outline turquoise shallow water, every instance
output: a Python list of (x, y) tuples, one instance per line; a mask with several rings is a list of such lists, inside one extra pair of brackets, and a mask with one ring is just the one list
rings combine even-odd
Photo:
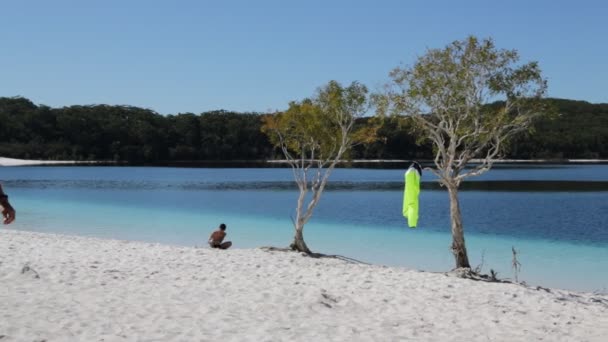
[[(290, 182), (290, 171), (286, 169), (186, 169), (164, 168), (0, 168), (0, 176), (18, 212), (18, 221), (10, 228), (185, 245), (204, 245), (210, 231), (222, 221), (228, 224), (229, 237), (238, 249), (268, 245), (286, 246), (292, 238), (291, 215), (297, 193), (289, 187), (268, 185), (273, 182)], [(519, 278), (531, 284), (589, 291), (605, 291), (608, 286), (608, 191), (579, 192), (554, 190), (525, 192), (517, 191), (463, 191), (461, 195), (469, 255), (472, 265), (479, 265), (484, 254), (484, 271), (495, 270), (503, 277), (513, 277), (511, 266), (511, 246), (517, 248), (522, 268)], [(355, 187), (331, 190), (326, 193), (305, 233), (309, 246), (315, 251), (348, 256), (367, 262), (436, 271), (447, 271), (454, 265), (448, 248), (450, 244), (447, 195), (444, 191), (423, 191), (421, 198), (421, 227), (415, 230), (407, 229), (400, 214), (401, 191), (395, 190), (373, 190), (373, 184), (400, 181), (403, 172), (396, 170), (339, 170), (331, 180), (354, 183)], [(564, 167), (497, 170), (494, 178), (487, 175), (485, 179), (505, 179), (511, 171), (512, 179), (543, 179), (542, 172), (551, 180), (568, 181), (573, 174), (583, 180), (602, 181), (608, 167)]]

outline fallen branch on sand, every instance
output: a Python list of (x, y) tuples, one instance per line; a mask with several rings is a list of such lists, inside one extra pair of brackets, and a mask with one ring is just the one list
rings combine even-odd
[(269, 252), (271, 251), (290, 252), (296, 252), (304, 256), (315, 258), (330, 258), (337, 259), (352, 263), (359, 264), (371, 265), (371, 264), (352, 258), (344, 256), (338, 255), (330, 255), (319, 253), (310, 253), (298, 252), (291, 248), (284, 248), (269, 246), (260, 247), (261, 250)]
[(483, 274), (469, 268), (457, 268), (444, 274), (447, 276), (452, 276), (460, 278), (473, 280), (478, 281), (492, 282), (501, 283), (514, 283), (507, 280), (502, 280), (496, 277), (496, 273), (493, 271), (491, 275)]

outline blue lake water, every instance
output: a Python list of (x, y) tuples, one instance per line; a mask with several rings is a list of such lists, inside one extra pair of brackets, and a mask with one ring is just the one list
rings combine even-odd
[[(269, 245), (286, 246), (291, 242), (293, 231), (290, 217), (293, 213), (297, 194), (289, 168), (248, 169), (125, 167), (0, 167), (0, 178), (18, 213), (18, 220), (10, 227), (16, 229), (168, 243), (182, 245), (204, 245), (210, 232), (222, 221), (228, 225), (229, 238), (237, 249)], [(608, 165), (545, 165), (496, 168), (464, 185), (460, 195), (470, 261), (473, 266), (480, 264), (483, 256), (483, 271), (497, 270), (501, 277), (511, 277), (511, 246), (518, 250), (522, 268), (519, 278), (531, 284), (589, 291), (606, 291), (608, 287)], [(454, 263), (449, 247), (451, 242), (447, 193), (435, 186), (431, 173), (424, 173), (420, 204), (419, 229), (410, 230), (401, 214), (403, 179), (403, 170), (356, 169), (336, 169), (330, 180), (330, 184), (305, 231), (307, 242), (314, 251), (348, 256), (367, 262), (443, 272), (452, 268)]]

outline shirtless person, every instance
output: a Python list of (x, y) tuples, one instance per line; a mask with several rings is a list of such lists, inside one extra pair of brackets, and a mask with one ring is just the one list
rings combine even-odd
[(15, 220), (15, 211), (8, 201), (8, 197), (3, 191), (1, 184), (0, 185), (0, 205), (2, 208), (2, 213), (3, 223), (5, 224), (9, 224)]
[(227, 249), (233, 244), (229, 241), (225, 242), (222, 242), (226, 235), (226, 225), (222, 223), (221, 225), (220, 223), (219, 229), (213, 232), (210, 237), (208, 242), (209, 242), (210, 247), (213, 248)]

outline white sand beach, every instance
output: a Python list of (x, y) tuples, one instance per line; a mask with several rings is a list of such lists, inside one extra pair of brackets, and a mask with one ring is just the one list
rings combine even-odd
[(0, 229), (0, 341), (325, 341), (605, 341), (608, 334), (608, 296), (546, 289), (534, 289), (514, 284), (488, 283), (405, 269), (349, 263), (338, 259), (315, 259), (295, 253), (252, 249), (217, 250), (25, 232)]
[(96, 165), (105, 164), (113, 164), (113, 161), (92, 161), (88, 160), (86, 161), (64, 160), (44, 160), (22, 159), (8, 158), (4, 157), (0, 157), (0, 166), (29, 166), (52, 165), (60, 166), (63, 165), (91, 165), (98, 164)]
[[(38, 160), (33, 160), (19, 159), (0, 157), (0, 166), (17, 166), (40, 165), (63, 165), (76, 164), (81, 162), (71, 161), (60, 161)], [(81, 163), (87, 163), (86, 161)]]

